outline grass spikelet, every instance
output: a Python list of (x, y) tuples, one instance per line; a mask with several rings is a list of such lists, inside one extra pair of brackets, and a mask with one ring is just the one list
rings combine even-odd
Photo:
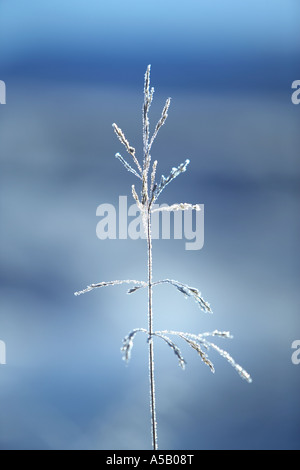
[(75, 292), (73, 295), (78, 296), (91, 291), (98, 288), (112, 286), (118, 285), (126, 283), (127, 284), (136, 284), (140, 286), (141, 287), (146, 287), (146, 283), (142, 281), (130, 280), (117, 280), (113, 281), (105, 281), (87, 286), (88, 287), (80, 291)]
[(203, 299), (199, 290), (195, 288), (189, 286), (180, 282), (175, 280), (166, 279), (164, 280), (158, 281), (154, 283), (153, 282), (153, 286), (165, 283), (168, 283), (176, 287), (179, 292), (183, 293), (185, 297), (189, 297), (193, 298), (200, 308), (204, 312), (212, 314), (213, 313), (211, 309), (210, 304)]
[(241, 378), (245, 380), (249, 383), (252, 383), (252, 379), (249, 373), (238, 364), (231, 356), (228, 352), (222, 349), (213, 343), (207, 342), (207, 344), (218, 352), (222, 357), (226, 359), (233, 368), (237, 371)]
[(120, 141), (125, 147), (127, 151), (132, 157), (134, 161), (137, 166), (140, 173), (142, 172), (141, 167), (135, 155), (135, 148), (131, 146), (130, 145), (123, 132), (114, 122), (112, 125), (115, 132), (117, 136)]
[(138, 332), (142, 332), (147, 333), (147, 330), (146, 330), (142, 328), (138, 328), (133, 330), (123, 339), (123, 345), (121, 349), (121, 351), (123, 355), (123, 359), (128, 363), (131, 357), (131, 352), (133, 345), (133, 340), (135, 336)]
[(178, 211), (193, 210), (200, 211), (201, 209), (200, 205), (196, 204), (182, 203), (177, 203), (179, 204), (174, 204), (170, 206), (166, 207), (152, 209), (152, 213), (166, 211), (170, 212), (173, 211)]
[(176, 344), (168, 337), (166, 335), (159, 332), (155, 332), (154, 335), (163, 339), (174, 352), (177, 357), (179, 362), (179, 366), (183, 369), (185, 369), (186, 362), (183, 357), (180, 350)]
[(188, 164), (189, 166), (190, 160), (188, 159), (183, 163), (182, 163), (177, 167), (173, 167), (167, 178), (163, 175), (161, 176), (161, 180), (154, 193), (155, 200), (158, 200), (157, 199), (161, 193), (171, 181), (172, 181), (178, 176), (186, 171)]
[(200, 356), (202, 360), (210, 369), (214, 374), (215, 370), (214, 367), (212, 363), (208, 358), (201, 348), (200, 344), (193, 340), (187, 337), (186, 335), (179, 333), (178, 336), (185, 340), (193, 349), (197, 351), (197, 352)]
[(140, 179), (142, 179), (142, 178), (128, 163), (120, 154), (121, 153), (116, 153), (115, 157), (123, 164), (127, 171), (131, 172), (132, 173), (137, 177)]

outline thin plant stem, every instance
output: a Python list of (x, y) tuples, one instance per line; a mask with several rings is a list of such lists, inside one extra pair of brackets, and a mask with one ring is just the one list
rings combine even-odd
[(152, 297), (153, 293), (152, 288), (152, 249), (151, 226), (151, 204), (149, 204), (147, 214), (147, 240), (148, 262), (148, 322), (149, 344), (149, 375), (150, 397), (151, 426), (152, 434), (152, 444), (153, 450), (158, 450), (157, 429), (156, 411), (155, 394), (154, 362), (153, 330), (153, 320)]

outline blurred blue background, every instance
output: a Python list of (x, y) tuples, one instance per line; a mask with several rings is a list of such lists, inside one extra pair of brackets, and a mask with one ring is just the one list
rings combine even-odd
[(134, 178), (113, 156), (123, 151), (110, 126), (116, 121), (140, 155), (142, 147), (141, 113), (144, 71), (152, 63), (152, 84), (156, 90), (150, 118), (153, 127), (168, 96), (173, 97), (169, 117), (153, 148), (153, 157), (159, 161), (158, 173), (167, 174), (170, 168), (190, 158), (189, 170), (165, 190), (159, 203), (191, 202), (205, 204), (205, 244), (201, 251), (184, 251), (184, 241), (154, 240), (154, 278), (174, 278), (199, 288), (214, 310), (214, 316), (203, 315), (193, 301), (186, 300), (171, 286), (159, 286), (154, 293), (155, 328), (196, 332), (230, 329), (235, 340), (218, 340), (253, 376), (253, 385), (243, 382), (226, 361), (210, 351), (217, 372), (214, 376), (190, 347), (180, 346), (188, 363), (183, 373), (172, 351), (158, 341), (155, 345), (159, 442), (161, 449), (299, 449), (300, 427), (299, 391), (300, 367), (291, 363), (291, 343), (300, 337), (299, 305), (299, 184), (300, 108), (291, 103), (291, 82), (300, 78), (299, 5), (298, 0), (220, 0), (145, 2), (129, 1), (63, 0), (42, 1), (0, 0), (0, 77), (7, 85), (7, 105), (0, 105), (1, 285), (0, 338), (7, 346), (7, 365), (0, 365), (0, 449), (146, 449), (151, 447), (146, 337), (137, 337), (128, 368), (120, 357), (121, 340), (133, 327), (146, 327), (146, 291), (127, 296), (125, 287), (106, 288), (76, 298), (72, 293), (92, 282), (124, 278), (146, 279), (146, 249), (144, 240), (99, 240), (96, 236), (96, 207), (103, 203), (117, 204), (119, 195), (129, 195)]

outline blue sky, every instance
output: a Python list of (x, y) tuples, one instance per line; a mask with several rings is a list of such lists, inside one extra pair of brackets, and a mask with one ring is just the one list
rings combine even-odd
[(186, 88), (193, 91), (199, 87), (216, 89), (220, 86), (236, 90), (243, 87), (262, 90), (284, 88), (297, 77), (299, 69), (299, 58), (298, 22), (300, 6), (296, 0), (253, 0), (177, 1), (160, 1), (154, 0), (150, 3), (135, 0), (119, 1), (73, 0), (43, 2), (35, 0), (4, 2), (0, 0), (0, 75), (2, 80), (43, 79), (72, 82), (77, 80), (113, 85), (119, 84), (121, 77), (123, 86), (138, 86), (137, 76), (150, 62), (157, 71), (161, 89), (166, 85)]
[(190, 54), (200, 51), (230, 47), (233, 51), (246, 50), (261, 54), (294, 52), (299, 50), (298, 32), (299, 4), (296, 0), (246, 0), (242, 2), (238, 0), (173, 1), (167, 0), (163, 2), (155, 0), (149, 3), (135, 0), (121, 1), (109, 1), (83, 0), (42, 2), (37, 0), (10, 0), (10, 2), (0, 1), (0, 33), (2, 61), (14, 60), (14, 56), (44, 47), (54, 49), (58, 52), (72, 47), (75, 54), (77, 47), (79, 55), (84, 48), (92, 49), (107, 48), (112, 55), (124, 53), (128, 54), (146, 52), (148, 48), (157, 52), (167, 50), (180, 52), (184, 50)]

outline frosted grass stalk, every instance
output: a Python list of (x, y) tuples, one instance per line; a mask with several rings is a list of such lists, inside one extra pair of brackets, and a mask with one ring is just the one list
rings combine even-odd
[(186, 172), (191, 160), (187, 159), (177, 167), (173, 167), (167, 177), (162, 175), (158, 184), (156, 180), (158, 165), (157, 159), (153, 162), (150, 176), (151, 156), (150, 151), (159, 131), (164, 124), (168, 116), (171, 99), (167, 99), (160, 118), (155, 127), (151, 138), (150, 133), (149, 110), (154, 96), (154, 88), (150, 88), (150, 64), (146, 71), (144, 80), (143, 125), (143, 160), (141, 164), (136, 155), (135, 148), (131, 146), (123, 131), (114, 123), (113, 128), (120, 142), (132, 159), (135, 166), (134, 169), (118, 152), (115, 156), (129, 172), (141, 181), (141, 189), (139, 198), (135, 185), (131, 185), (132, 195), (141, 213), (147, 242), (147, 280), (126, 280), (104, 281), (92, 284), (80, 291), (74, 292), (77, 296), (94, 290), (98, 288), (126, 284), (134, 284), (127, 292), (131, 294), (147, 287), (148, 295), (148, 323), (147, 328), (135, 328), (124, 338), (121, 350), (124, 359), (128, 362), (130, 358), (134, 339), (137, 333), (143, 333), (147, 334), (148, 344), (149, 379), (152, 446), (153, 450), (158, 450), (155, 383), (154, 338), (162, 339), (174, 352), (182, 369), (184, 369), (186, 363), (178, 346), (168, 337), (172, 335), (182, 340), (196, 351), (204, 363), (210, 368), (211, 372), (215, 372), (214, 365), (208, 357), (208, 350), (213, 349), (229, 362), (243, 379), (250, 383), (251, 379), (250, 375), (231, 357), (229, 353), (206, 339), (210, 337), (232, 338), (229, 332), (216, 330), (209, 332), (197, 334), (171, 330), (155, 331), (153, 327), (153, 287), (164, 284), (169, 284), (173, 286), (187, 298), (192, 298), (203, 312), (211, 314), (212, 310), (209, 303), (205, 300), (198, 289), (172, 279), (164, 279), (153, 282), (152, 271), (152, 257), (151, 214), (157, 211), (200, 210), (200, 206), (196, 204), (184, 203), (176, 203), (167, 208), (153, 209), (153, 205), (164, 189), (180, 175)]

